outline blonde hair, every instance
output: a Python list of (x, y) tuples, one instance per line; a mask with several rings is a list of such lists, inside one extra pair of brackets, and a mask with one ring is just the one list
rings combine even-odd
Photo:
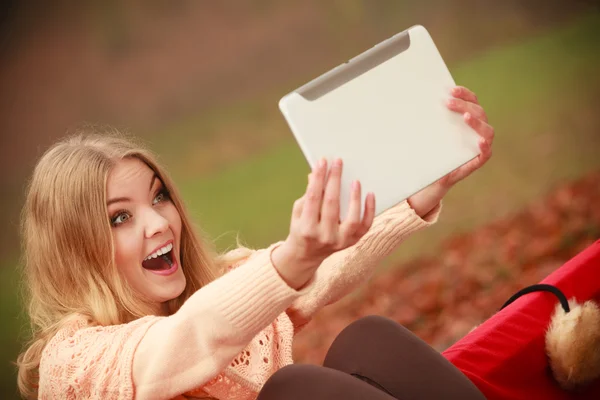
[[(200, 239), (192, 225), (190, 218), (172, 181), (150, 152), (131, 139), (115, 131), (114, 132), (82, 131), (56, 144), (45, 153), (36, 166), (28, 188), (22, 219), (22, 232), (24, 264), (24, 287), (31, 327), (31, 339), (18, 359), (18, 385), (22, 396), (37, 399), (38, 371), (43, 349), (60, 328), (74, 318), (86, 317), (91, 325), (112, 325), (126, 323), (154, 312), (148, 303), (132, 290), (120, 276), (113, 259), (114, 251), (106, 204), (106, 182), (112, 167), (121, 159), (131, 157), (141, 160), (153, 170), (169, 192), (172, 200), (181, 217), (181, 265), (187, 281), (183, 294), (167, 303), (168, 314), (173, 314), (196, 291), (217, 277), (222, 263), (235, 261), (229, 256), (218, 258)], [(248, 251), (237, 251), (234, 258), (248, 256)]]

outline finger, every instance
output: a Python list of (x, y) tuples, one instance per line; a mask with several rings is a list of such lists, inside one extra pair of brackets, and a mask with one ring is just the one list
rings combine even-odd
[(452, 87), (451, 93), (454, 97), (470, 102), (477, 104), (479, 104), (478, 99), (474, 92), (463, 86), (457, 86), (453, 88)]
[(365, 210), (362, 223), (358, 233), (362, 236), (367, 233), (371, 226), (373, 222), (375, 215), (375, 197), (373, 193), (368, 193), (366, 197), (365, 204)]
[(465, 101), (461, 99), (454, 98), (447, 101), (447, 107), (451, 110), (463, 114), (467, 112), (471, 114), (476, 118), (480, 119), (485, 122), (487, 122), (487, 116), (485, 112), (481, 106), (477, 104), (470, 102)]
[(353, 181), (351, 187), (351, 192), (349, 206), (346, 216), (341, 228), (345, 238), (350, 238), (354, 236), (359, 228), (361, 224), (361, 186), (359, 181)]
[(318, 164), (310, 176), (309, 182), (306, 193), (301, 217), (309, 222), (318, 222), (324, 187), (324, 182), (326, 174), (327, 163), (325, 159), (321, 159)]
[(464, 113), (464, 118), (468, 125), (472, 128), (491, 145), (493, 141), (495, 133), (494, 132), (494, 128), (487, 123), (477, 118), (473, 117), (473, 115), (468, 112)]
[(322, 236), (323, 243), (330, 245), (337, 243), (338, 239), (338, 231), (340, 216), (340, 184), (342, 172), (342, 160), (336, 159), (333, 163), (331, 168), (323, 196), (323, 203), (321, 206), (321, 214), (320, 229)]
[(480, 154), (475, 158), (466, 164), (465, 163), (463, 174), (463, 178), (469, 175), (475, 171), (483, 166), (491, 157), (491, 146), (484, 140), (480, 140), (479, 143)]
[(329, 236), (337, 232), (340, 210), (340, 188), (343, 165), (341, 159), (336, 159), (333, 163), (330, 171), (325, 190), (321, 213), (321, 219), (325, 233)]
[(480, 154), (465, 164), (456, 169), (452, 174), (452, 185), (462, 180), (484, 165), (491, 157), (492, 154), (491, 147), (484, 139), (480, 139), (479, 144)]
[(478, 168), (482, 166), (484, 164), (491, 158), (492, 154), (492, 148), (491, 143), (490, 143), (486, 141), (480, 141), (479, 143), (479, 147), (481, 151), (479, 163)]

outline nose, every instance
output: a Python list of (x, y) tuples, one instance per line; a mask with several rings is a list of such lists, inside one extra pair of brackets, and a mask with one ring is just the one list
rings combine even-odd
[(168, 220), (155, 210), (150, 207), (145, 214), (145, 238), (151, 238), (156, 235), (166, 232), (169, 228), (169, 224)]

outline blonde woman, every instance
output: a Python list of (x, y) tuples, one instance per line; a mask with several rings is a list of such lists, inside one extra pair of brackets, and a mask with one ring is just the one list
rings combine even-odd
[[(397, 398), (415, 390), (431, 390), (423, 379), (416, 389), (409, 379), (392, 378), (400, 388), (384, 387), (373, 378), (383, 369), (394, 377), (390, 362), (409, 368), (411, 356), (428, 369), (433, 380), (448, 380), (446, 393), (458, 393), (465, 398), (477, 391), (469, 381), (431, 349), (390, 320), (367, 318), (349, 326), (336, 341), (324, 367), (309, 370), (290, 368), (293, 335), (323, 306), (335, 302), (369, 278), (378, 262), (398, 246), (408, 235), (436, 221), (442, 196), (457, 182), (484, 164), (490, 157), (493, 132), (473, 92), (457, 86), (448, 107), (465, 115), (465, 121), (481, 135), (481, 156), (374, 219), (374, 195), (368, 194), (361, 219), (360, 183), (354, 183), (347, 219), (338, 221), (341, 160), (335, 160), (329, 168), (324, 160), (311, 172), (306, 192), (293, 206), (289, 237), (259, 252), (241, 248), (219, 257), (198, 237), (173, 182), (149, 152), (118, 135), (87, 133), (68, 138), (49, 149), (38, 162), (29, 186), (23, 216), (25, 279), (33, 338), (19, 358), (18, 384), (23, 397), (46, 399), (170, 399), (174, 398), (261, 399), (292, 398), (331, 398), (331, 390), (345, 398)], [(397, 349), (372, 354), (376, 361), (360, 359), (371, 343)], [(352, 363), (365, 361), (360, 373), (352, 370)], [(332, 386), (320, 393), (319, 388), (324, 377)], [(333, 368), (344, 377), (328, 377)]]

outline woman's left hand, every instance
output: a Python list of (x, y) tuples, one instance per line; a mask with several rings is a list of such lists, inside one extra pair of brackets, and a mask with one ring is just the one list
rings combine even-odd
[(480, 135), (479, 145), (480, 153), (477, 157), (471, 160), (437, 181), (409, 198), (408, 202), (418, 215), (422, 217), (428, 213), (437, 205), (452, 186), (472, 173), (483, 166), (490, 158), (492, 154), (491, 148), (494, 137), (494, 128), (488, 124), (488, 119), (485, 112), (474, 93), (465, 87), (457, 86), (452, 89), (451, 93), (452, 97), (447, 101), (447, 107), (451, 110), (462, 114), (466, 123)]

